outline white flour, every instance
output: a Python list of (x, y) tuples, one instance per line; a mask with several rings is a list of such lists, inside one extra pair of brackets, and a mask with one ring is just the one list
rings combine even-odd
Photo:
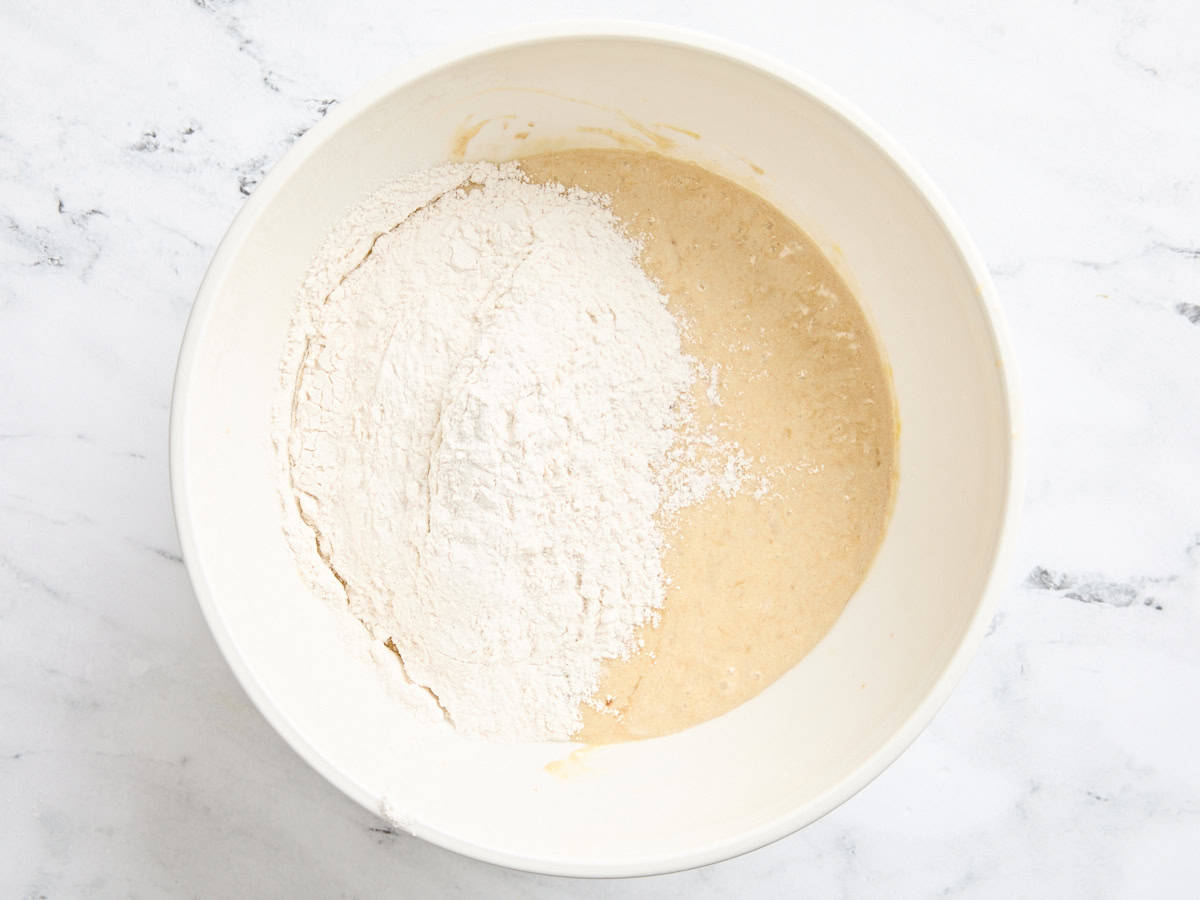
[[(718, 489), (731, 493), (747, 478), (748, 460), (709, 434), (678, 441), (689, 425), (697, 366), (681, 352), (679, 327), (602, 197), (527, 183), (515, 166), (461, 164), (415, 174), (389, 186), (353, 212), (328, 240), (304, 287), (285, 358), (286, 395), (277, 423), (289, 536), (307, 582), (362, 621), (372, 638), (379, 670), (400, 669), (398, 694), (418, 711), (444, 718), (464, 733), (508, 740), (566, 739), (581, 726), (580, 706), (594, 694), (604, 661), (632, 651), (638, 627), (653, 619), (665, 596), (660, 519)], [(716, 398), (716, 373), (697, 392)]]

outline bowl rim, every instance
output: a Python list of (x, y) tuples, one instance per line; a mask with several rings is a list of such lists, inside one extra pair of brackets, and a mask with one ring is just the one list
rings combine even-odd
[(718, 56), (770, 75), (809, 95), (848, 123), (893, 162), (938, 218), (974, 280), (998, 361), (1009, 434), (1006, 480), (999, 532), (980, 601), (959, 644), (929, 692), (903, 724), (856, 769), (812, 801), (771, 820), (713, 842), (665, 857), (607, 859), (547, 857), (509, 853), (414, 821), (404, 826), (412, 835), (459, 854), (514, 869), (541, 874), (584, 877), (628, 877), (670, 873), (726, 860), (770, 844), (816, 821), (860, 791), (895, 761), (927, 726), (963, 676), (995, 613), (1003, 583), (1010, 570), (1016, 519), (1024, 488), (1023, 436), (1015, 361), (1002, 312), (986, 264), (959, 218), (926, 173), (892, 137), (851, 102), (792, 65), (726, 39), (673, 25), (614, 19), (573, 19), (524, 26), (454, 43), (405, 62), (375, 79), (335, 106), (284, 153), (240, 209), (219, 244), (201, 282), (186, 323), (173, 382), (169, 426), (169, 474), (172, 509), (185, 566), (203, 614), (221, 652), (247, 696), (289, 746), (330, 783), (372, 813), (380, 815), (378, 800), (323, 756), (292, 724), (256, 681), (234, 643), (208, 583), (195, 542), (186, 474), (185, 432), (197, 355), (219, 288), (268, 203), (303, 162), (336, 130), (387, 95), (433, 72), (477, 56), (521, 46), (565, 40), (621, 38), (665, 44)]

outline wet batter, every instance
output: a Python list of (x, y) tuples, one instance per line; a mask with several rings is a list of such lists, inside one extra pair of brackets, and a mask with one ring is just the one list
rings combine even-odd
[(684, 350), (708, 367), (718, 366), (712, 404), (707, 385), (696, 386), (696, 417), (739, 445), (754, 461), (754, 481), (736, 498), (714, 495), (668, 522), (664, 568), (670, 581), (659, 625), (642, 629), (643, 650), (610, 664), (577, 738), (591, 744), (666, 735), (720, 715), (754, 696), (796, 664), (828, 631), (864, 577), (887, 528), (895, 477), (896, 420), (889, 376), (875, 339), (856, 300), (813, 242), (779, 210), (745, 188), (696, 166), (650, 153), (624, 150), (576, 150), (525, 158), (521, 165), (534, 181), (555, 181), (611, 196), (614, 210), (644, 243), (642, 266), (660, 283), (684, 329)]

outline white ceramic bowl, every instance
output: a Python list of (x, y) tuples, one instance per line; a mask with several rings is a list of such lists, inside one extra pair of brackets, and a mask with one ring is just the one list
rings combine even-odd
[[(171, 417), (171, 486), (184, 558), (214, 635), (242, 685), (272, 724), (310, 764), (346, 793), (372, 810), (386, 807), (419, 837), (480, 859), (524, 869), (571, 875), (627, 875), (669, 871), (716, 861), (763, 845), (811, 822), (852, 795), (893, 761), (947, 699), (991, 617), (993, 584), (1018, 485), (1013, 389), (995, 301), (985, 268), (945, 201), (892, 141), (849, 104), (799, 72), (717, 40), (657, 26), (590, 24), (528, 30), (407, 65), (336, 108), (287, 153), (244, 206), (221, 244), (196, 299), (181, 351)], [(899, 489), (892, 525), (868, 577), (828, 636), (807, 658), (757, 698), (716, 720), (670, 737), (591, 750), (550, 768), (572, 748), (562, 744), (500, 746), (456, 738), (429, 739), (396, 711), (365, 665), (341, 651), (333, 633), (337, 615), (304, 590), (281, 530), (268, 429), (282, 346), (298, 285), (323, 235), (348, 205), (391, 176), (465, 152), (467, 158), (499, 158), (548, 147), (612, 145), (613, 137), (650, 143), (748, 182), (800, 223), (845, 273), (879, 332), (892, 366), (902, 426)]]

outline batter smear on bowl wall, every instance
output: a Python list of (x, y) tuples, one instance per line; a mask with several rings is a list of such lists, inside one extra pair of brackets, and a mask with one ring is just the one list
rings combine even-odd
[(894, 401), (881, 352), (859, 305), (810, 238), (763, 198), (697, 166), (637, 150), (572, 150), (502, 164), (460, 163), (415, 173), (382, 189), (353, 210), (330, 235), (304, 283), (286, 348), (275, 432), (288, 537), (306, 582), (367, 629), (381, 676), (394, 687), (398, 711), (489, 739), (612, 742), (669, 734), (719, 715), (756, 695), (800, 660), (826, 633), (864, 577), (886, 530), (896, 473)]

